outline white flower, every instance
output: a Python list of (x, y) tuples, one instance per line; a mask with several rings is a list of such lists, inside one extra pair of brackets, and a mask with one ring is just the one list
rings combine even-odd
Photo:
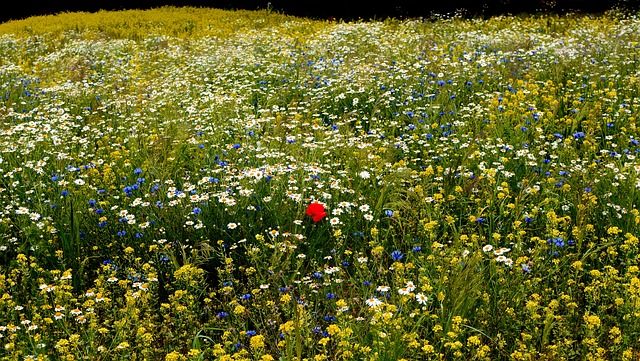
[(363, 171), (359, 173), (359, 176), (363, 179), (369, 179), (370, 177), (370, 173), (367, 171)]
[(411, 281), (408, 281), (405, 286), (406, 289), (410, 292), (414, 291), (416, 287), (415, 288), (415, 284)]
[(488, 244), (489, 245), (486, 245), (482, 248), (484, 252), (490, 252), (493, 248), (493, 246)]
[(74, 183), (77, 185), (81, 186), (85, 184), (85, 181), (82, 179), (78, 179), (74, 180)]
[(24, 207), (20, 207), (14, 212), (17, 214), (25, 214), (29, 213), (29, 212), (28, 208)]
[(424, 294), (420, 293), (419, 293), (415, 295), (417, 302), (422, 305), (425, 305), (427, 303), (428, 299)]
[(380, 306), (382, 303), (382, 301), (381, 301), (375, 297), (368, 298), (365, 302), (368, 306), (373, 308), (376, 307)]
[(228, 223), (228, 226), (227, 224), (228, 229), (233, 229), (237, 228), (238, 225), (237, 224), (232, 222), (233, 223)]
[(409, 288), (404, 287), (399, 289), (398, 288), (398, 293), (401, 295), (407, 295), (411, 292), (407, 289)]

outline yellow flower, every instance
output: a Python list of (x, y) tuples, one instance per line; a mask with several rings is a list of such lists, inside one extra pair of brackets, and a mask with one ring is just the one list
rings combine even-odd
[(264, 336), (262, 335), (255, 335), (250, 338), (250, 347), (253, 349), (263, 348), (265, 344), (264, 343)]
[(583, 318), (589, 329), (600, 327), (601, 323), (600, 319), (598, 316), (594, 315), (584, 315)]
[(287, 321), (286, 323), (282, 324), (279, 326), (279, 330), (282, 332), (290, 332), (294, 330), (295, 329), (295, 325), (293, 321)]
[(325, 337), (321, 339), (318, 342), (318, 344), (321, 346), (327, 346), (325, 345), (329, 342), (329, 338), (327, 337)]
[(332, 324), (327, 327), (327, 332), (331, 335), (338, 334), (336, 333), (340, 332), (340, 327), (334, 324)]
[(165, 356), (165, 361), (179, 361), (186, 360), (186, 357), (175, 351), (173, 351)]

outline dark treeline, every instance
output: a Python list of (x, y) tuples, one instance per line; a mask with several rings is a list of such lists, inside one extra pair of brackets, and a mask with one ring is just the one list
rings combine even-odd
[(612, 9), (619, 9), (629, 12), (636, 12), (640, 10), (640, 0), (486, 0), (482, 1), (460, 0), (424, 1), (390, 0), (355, 4), (347, 0), (304, 1), (300, 0), (121, 0), (88, 1), (76, 0), (72, 1), (58, 0), (32, 0), (21, 7), (18, 3), (10, 10), (6, 8), (0, 11), (0, 22), (37, 15), (52, 14), (68, 11), (84, 11), (93, 12), (101, 10), (145, 9), (167, 5), (182, 6), (211, 7), (225, 9), (244, 9), (248, 10), (267, 9), (287, 14), (320, 19), (365, 20), (370, 19), (431, 17), (435, 15), (473, 17), (486, 17), (509, 14), (566, 13), (587, 13), (596, 14)]

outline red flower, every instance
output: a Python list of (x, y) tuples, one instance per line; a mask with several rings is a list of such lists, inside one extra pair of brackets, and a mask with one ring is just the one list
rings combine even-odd
[(306, 214), (313, 217), (313, 222), (317, 222), (324, 218), (327, 214), (323, 205), (317, 202), (314, 202), (308, 206), (306, 210)]

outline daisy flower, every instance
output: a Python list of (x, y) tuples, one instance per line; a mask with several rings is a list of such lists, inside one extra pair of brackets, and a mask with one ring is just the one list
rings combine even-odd
[(368, 298), (365, 302), (369, 307), (374, 308), (379, 306), (383, 303), (379, 299), (375, 297)]
[(417, 302), (422, 305), (426, 305), (428, 299), (424, 294), (420, 293), (419, 293), (415, 295)]

